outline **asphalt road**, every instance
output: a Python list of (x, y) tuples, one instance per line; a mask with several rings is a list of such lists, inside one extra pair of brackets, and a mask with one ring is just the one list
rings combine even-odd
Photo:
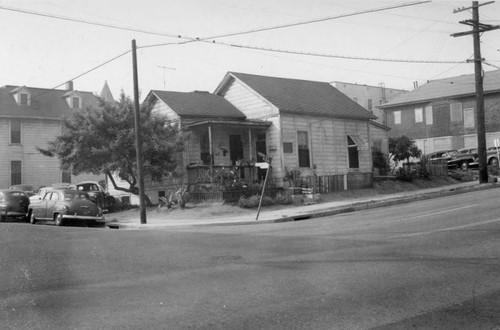
[[(239, 226), (170, 228), (158, 230), (119, 230), (6, 223), (0, 224), (0, 328), (5, 329), (344, 329), (397, 328), (418, 315), (424, 316), (467, 301), (480, 302), (483, 296), (500, 295), (500, 196), (496, 189), (317, 219), (283, 223)], [(475, 323), (493, 328), (500, 320), (488, 317)]]

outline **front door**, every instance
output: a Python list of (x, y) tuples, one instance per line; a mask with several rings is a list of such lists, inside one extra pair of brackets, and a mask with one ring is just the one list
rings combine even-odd
[(230, 157), (231, 163), (232, 165), (236, 165), (236, 161), (244, 159), (243, 158), (243, 144), (241, 139), (241, 135), (237, 134), (239, 135), (230, 135)]

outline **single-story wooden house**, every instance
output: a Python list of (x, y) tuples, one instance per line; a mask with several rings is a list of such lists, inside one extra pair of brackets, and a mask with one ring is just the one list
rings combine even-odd
[[(303, 184), (321, 184), (324, 190), (331, 191), (368, 187), (372, 185), (371, 130), (377, 129), (371, 121), (375, 116), (326, 82), (321, 82), (271, 77), (228, 72), (214, 93), (202, 92), (174, 92), (154, 90), (147, 95), (145, 102), (151, 102), (155, 113), (167, 116), (173, 122), (177, 122), (189, 131), (182, 163), (185, 170), (185, 182), (191, 185), (203, 185), (213, 182), (216, 169), (236, 167), (241, 179), (249, 183), (262, 181), (265, 173), (254, 165), (269, 159), (271, 164), (270, 180), (281, 187), (297, 177), (304, 178)], [(154, 201), (154, 195), (149, 197)]]
[(282, 184), (290, 177), (290, 173), (300, 173), (301, 177), (329, 179), (319, 183), (332, 186), (325, 190), (352, 189), (372, 186), (373, 179), (371, 148), (371, 120), (376, 119), (374, 115), (328, 83), (322, 82), (264, 76), (232, 72), (228, 72), (217, 88), (214, 94), (222, 96), (246, 116), (247, 120), (261, 120), (271, 123), (265, 132), (265, 140), (263, 135), (259, 139), (261, 147), (272, 160), (272, 176), (275, 182)]

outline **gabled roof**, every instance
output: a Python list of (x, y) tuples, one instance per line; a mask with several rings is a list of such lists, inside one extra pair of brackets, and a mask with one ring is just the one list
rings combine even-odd
[(152, 100), (154, 96), (166, 104), (176, 113), (181, 117), (215, 118), (240, 119), (246, 119), (245, 115), (222, 96), (215, 95), (208, 92), (201, 92), (197, 91), (193, 92), (176, 92), (156, 90), (151, 90), (145, 101)]
[[(35, 118), (58, 119), (65, 115), (70, 114), (72, 110), (68, 105), (65, 99), (65, 95), (69, 90), (47, 89), (41, 88), (25, 87), (31, 93), (31, 105), (28, 106), (18, 105), (12, 92), (20, 87), (8, 85), (0, 88), (0, 116), (27, 118)], [(89, 92), (85, 92), (77, 91), (82, 98), (83, 106), (97, 106), (99, 101), (93, 93)]]
[[(399, 95), (384, 104), (379, 106), (379, 108), (388, 108), (401, 105), (420, 103), (449, 98), (471, 96), (475, 95), (475, 74), (468, 74), (455, 77), (433, 80), (413, 90), (408, 93)], [(483, 88), (485, 94), (489, 93), (500, 92), (500, 70), (485, 72), (483, 80)]]
[(305, 115), (336, 117), (368, 120), (377, 118), (373, 114), (326, 82), (311, 81), (305, 80), (272, 77), (233, 72), (229, 72), (223, 81), (216, 90), (216, 94), (223, 94), (226, 87), (231, 81), (231, 77), (239, 80), (269, 102), (279, 109), (280, 112)]

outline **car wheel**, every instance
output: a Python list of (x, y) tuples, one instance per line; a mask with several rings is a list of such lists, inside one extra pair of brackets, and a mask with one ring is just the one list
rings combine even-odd
[(30, 211), (29, 214), (29, 222), (32, 224), (36, 224), (36, 219), (33, 211)]
[(465, 161), (463, 162), (462, 162), (460, 166), (462, 170), (467, 170), (469, 166), (469, 163)]
[(56, 226), (60, 226), (64, 223), (63, 222), (62, 214), (56, 214), (55, 217), (55, 222)]
[(491, 158), (489, 162), (489, 165), (493, 165), (498, 166), (499, 163), (497, 158)]

